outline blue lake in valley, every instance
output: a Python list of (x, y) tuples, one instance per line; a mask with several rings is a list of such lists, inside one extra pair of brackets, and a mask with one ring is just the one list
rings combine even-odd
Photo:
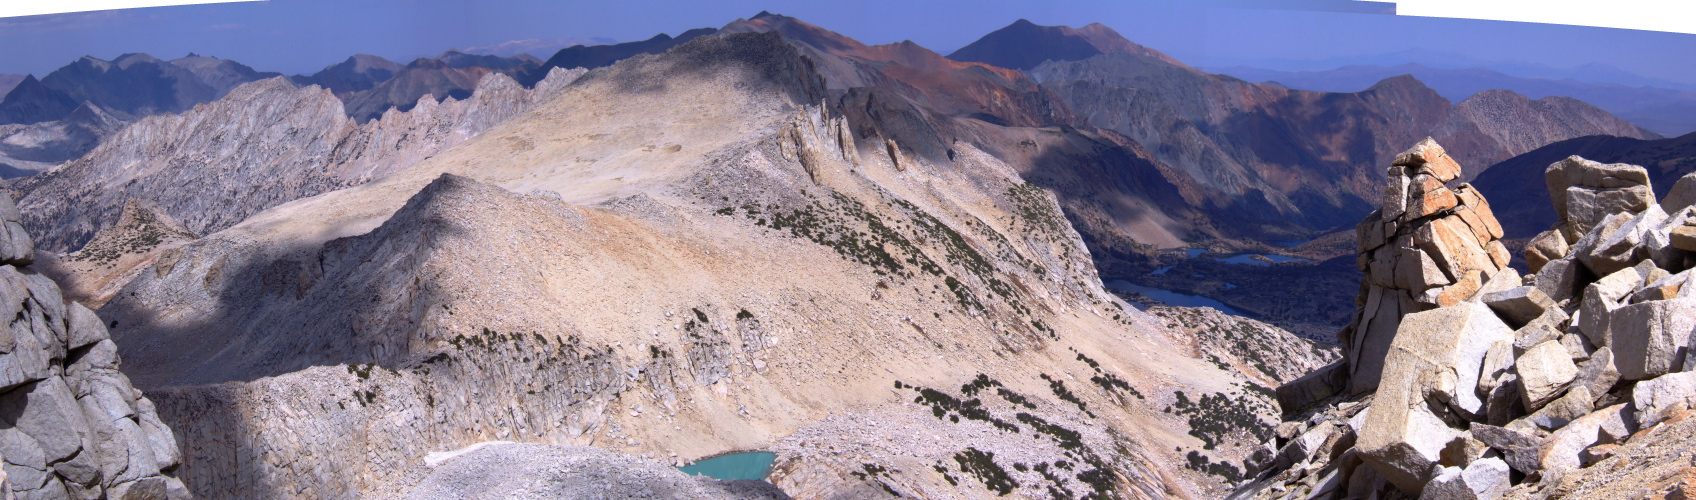
[(1103, 283), (1106, 287), (1117, 290), (1137, 292), (1168, 305), (1186, 307), (1211, 307), (1227, 314), (1242, 316), (1247, 316), (1217, 300), (1200, 296), (1184, 294), (1171, 291), (1138, 285), (1124, 280), (1110, 280)]

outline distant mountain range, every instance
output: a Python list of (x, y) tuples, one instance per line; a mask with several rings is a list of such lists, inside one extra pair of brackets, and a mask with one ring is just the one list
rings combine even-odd
[(161, 112), (180, 112), (198, 104), (215, 100), (242, 83), (280, 75), (276, 73), (263, 73), (236, 62), (192, 54), (180, 59), (165, 61), (146, 54), (126, 54), (109, 61), (86, 56), (37, 80), (27, 78), (17, 83), (0, 102), (0, 124), (28, 124), (62, 119), (67, 116), (82, 102), (90, 102), (126, 119)]
[(578, 45), (561, 49), (539, 66), (521, 75), (518, 80), (527, 86), (541, 80), (554, 68), (579, 68), (591, 69), (608, 66), (620, 60), (641, 54), (656, 54), (698, 37), (717, 32), (712, 28), (699, 28), (686, 31), (675, 38), (663, 33), (647, 40), (614, 44), (598, 45)]
[[(1301, 91), (1205, 73), (1097, 26), (1076, 29), (1019, 22), (992, 33), (955, 53), (955, 58), (1020, 66), (1042, 61), (1025, 72), (1092, 126), (1115, 132), (1146, 149), (1148, 157), (1170, 170), (1164, 176), (1184, 192), (1187, 206), (1210, 215), (1211, 226), (1185, 229), (1222, 237), (1267, 238), (1280, 231), (1316, 231), (1351, 224), (1376, 205), (1383, 168), (1394, 154), (1427, 135), (1437, 137), (1474, 174), (1487, 166), (1553, 141), (1600, 133), (1652, 139), (1658, 136), (1572, 98), (1546, 98), (1538, 102), (1508, 91), (1487, 92), (1454, 104), (1411, 76), (1391, 77), (1352, 93)], [(1181, 213), (1167, 214), (1182, 221)]]
[(1460, 53), (1415, 49), (1382, 54), (1333, 57), (1315, 60), (1271, 59), (1251, 59), (1212, 56), (1197, 65), (1211, 71), (1229, 68), (1251, 68), (1284, 72), (1305, 72), (1326, 71), (1351, 66), (1395, 67), (1405, 65), (1417, 65), (1430, 68), (1449, 69), (1486, 68), (1516, 77), (1618, 84), (1633, 87), (1655, 87), (1696, 92), (1696, 83), (1642, 76), (1607, 64), (1591, 63), (1569, 68), (1562, 68), (1513, 61), (1483, 59)]
[(351, 56), (345, 61), (330, 66), (310, 76), (298, 75), (290, 78), (298, 85), (318, 85), (332, 91), (336, 96), (345, 98), (356, 92), (368, 90), (388, 80), (403, 69), (402, 65), (378, 56), (363, 54)]
[(536, 39), (514, 40), (495, 44), (469, 47), (463, 50), (464, 54), (491, 55), (502, 57), (510, 57), (525, 54), (541, 57), (551, 55), (562, 49), (579, 45), (588, 46), (614, 44), (619, 42), (611, 38), (603, 37), (579, 38)]
[(1351, 92), (1366, 88), (1385, 78), (1410, 73), (1448, 99), (1459, 101), (1484, 90), (1505, 89), (1534, 98), (1561, 96), (1579, 99), (1645, 128), (1667, 136), (1676, 136), (1696, 131), (1696, 91), (1595, 82), (1571, 79), (1531, 78), (1510, 75), (1490, 68), (1442, 69), (1413, 64), (1395, 66), (1348, 66), (1332, 70), (1292, 72), (1242, 67), (1212, 68), (1208, 70), (1252, 81), (1274, 82), (1295, 89), (1338, 92)]
[(465, 100), (483, 76), (494, 73), (516, 76), (537, 68), (540, 62), (527, 54), (511, 57), (468, 54), (456, 51), (448, 51), (435, 58), (420, 58), (394, 72), (390, 78), (375, 82), (371, 88), (356, 92), (345, 99), (347, 114), (361, 122), (376, 118), (390, 109), (408, 111), (427, 95), (439, 102), (449, 98)]
[[(319, 85), (342, 100), (347, 115), (362, 123), (393, 109), (406, 112), (425, 98), (466, 100), (484, 76), (499, 72), (528, 87), (556, 68), (599, 68), (636, 55), (659, 53), (691, 40), (716, 33), (777, 31), (817, 63), (828, 84), (873, 113), (936, 113), (970, 120), (944, 123), (949, 135), (974, 134), (972, 121), (1012, 127), (1062, 127), (1071, 138), (1055, 145), (1075, 149), (1040, 162), (1053, 165), (1027, 174), (1058, 191), (1080, 219), (1096, 220), (1085, 237), (1121, 242), (1129, 256), (1132, 243), (1175, 246), (1210, 238), (1297, 238), (1351, 223), (1374, 204), (1378, 169), (1390, 155), (1426, 135), (1437, 136), (1472, 172), (1553, 141), (1598, 134), (1654, 139), (1659, 137), (1587, 104), (1560, 96), (1534, 100), (1510, 91), (1451, 91), (1471, 96), (1456, 104), (1414, 77), (1385, 78), (1349, 93), (1300, 91), (1205, 73), (1097, 24), (1077, 28), (1038, 25), (1022, 19), (945, 56), (908, 42), (872, 47), (795, 19), (763, 12), (717, 29), (704, 28), (627, 43), (566, 46), (543, 62), (521, 51), (512, 57), (452, 50), (403, 65), (375, 56), (358, 54), (316, 73), (288, 77), (296, 86)], [(274, 76), (231, 61), (194, 55), (171, 61), (130, 53), (109, 62), (87, 57), (42, 79), (22, 78), (0, 103), (0, 123), (42, 123), (66, 118), (85, 102), (123, 123), (151, 113), (178, 112), (222, 96), (236, 85)], [(957, 153), (947, 144), (914, 137), (901, 143), (905, 153), (939, 157)], [(897, 92), (926, 110), (882, 109), (886, 92)], [(54, 143), (93, 147), (86, 132)], [(1133, 230), (1120, 222), (1128, 213), (1150, 218)], [(63, 149), (51, 157), (79, 155), (87, 149)], [(1347, 74), (1357, 84), (1374, 73)]]

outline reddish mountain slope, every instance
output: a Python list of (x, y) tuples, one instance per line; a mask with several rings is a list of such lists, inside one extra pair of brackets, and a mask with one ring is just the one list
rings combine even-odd
[(1276, 233), (1278, 224), (1291, 222), (1312, 231), (1350, 224), (1369, 209), (1378, 192), (1379, 169), (1398, 151), (1426, 136), (1437, 137), (1474, 176), (1491, 164), (1551, 142), (1588, 135), (1609, 134), (1652, 139), (1657, 136), (1598, 109), (1572, 99), (1553, 97), (1535, 101), (1506, 91), (1484, 92), (1455, 105), (1410, 76), (1391, 77), (1364, 91), (1351, 93), (1309, 92), (1247, 82), (1226, 76), (1207, 74), (1157, 55), (1110, 53), (1075, 61), (1049, 60), (1028, 72), (1096, 126), (1117, 131), (1147, 147), (1156, 159), (1190, 176), (1213, 192), (1212, 203), (1233, 213), (1257, 213), (1251, 209), (1271, 208), (1252, 220), (1264, 227), (1245, 227), (1247, 235)]

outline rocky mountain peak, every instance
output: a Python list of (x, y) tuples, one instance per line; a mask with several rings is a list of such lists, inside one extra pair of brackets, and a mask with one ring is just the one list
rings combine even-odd
[(31, 124), (59, 119), (75, 109), (80, 102), (66, 94), (47, 87), (32, 75), (27, 76), (11, 89), (0, 102), (0, 124)]
[(1180, 62), (1164, 54), (1135, 43), (1102, 24), (1096, 23), (1080, 28), (1038, 25), (1023, 18), (989, 34), (948, 55), (950, 59), (985, 63), (1001, 67), (1023, 70), (1030, 70), (1046, 61), (1077, 61), (1103, 54), (1121, 54), (1152, 58), (1168, 64), (1189, 68)]
[(119, 56), (110, 61), (111, 65), (121, 69), (128, 69), (137, 64), (159, 64), (165, 62), (146, 53), (127, 53)]
[(1382, 79), (1364, 91), (1366, 92), (1402, 94), (1415, 93), (1437, 95), (1436, 91), (1431, 89), (1416, 77), (1410, 74), (1403, 74)]

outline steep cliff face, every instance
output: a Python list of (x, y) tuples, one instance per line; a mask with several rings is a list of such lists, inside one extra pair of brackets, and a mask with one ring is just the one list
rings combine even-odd
[(80, 304), (66, 301), (53, 281), (31, 269), (31, 241), (18, 223), (18, 213), (8, 196), (0, 195), (0, 219), (7, 231), (0, 243), (0, 305), (7, 323), (0, 342), (0, 425), (1, 486), (7, 498), (189, 498), (188, 491), (175, 475), (182, 459), (172, 431), (160, 421), (151, 402), (120, 371), (120, 358), (102, 320)]
[(116, 222), (127, 199), (148, 198), (191, 231), (202, 235), (228, 227), (255, 213), (289, 201), (364, 182), (420, 161), (524, 110), (581, 74), (562, 70), (530, 91), (501, 75), (487, 77), (469, 99), (441, 102), (423, 98), (411, 112), (387, 112), (379, 119), (360, 125), (345, 117), (341, 103), (329, 91), (316, 87), (296, 88), (284, 78), (275, 78), (238, 87), (223, 99), (182, 114), (152, 116), (130, 125), (88, 154), (51, 171), (13, 182), (28, 227), (42, 235), (42, 248), (63, 253), (82, 247), (98, 230)]
[(1205, 355), (1230, 341), (1197, 341), (1198, 331), (1238, 330), (1208, 321), (1169, 322), (1139, 312), (1103, 291), (1082, 241), (1050, 193), (1023, 180), (1024, 157), (990, 155), (973, 135), (945, 145), (954, 154), (913, 153), (892, 132), (916, 140), (941, 122), (934, 115), (866, 111), (922, 108), (894, 93), (870, 107), (861, 95), (831, 94), (813, 61), (773, 33), (701, 37), (661, 55), (634, 58), (594, 72), (519, 115), (436, 155), (371, 182), (280, 205), (163, 255), (99, 311), (111, 323), (140, 387), (155, 388), (164, 420), (181, 428), (186, 459), (181, 471), (191, 489), (238, 496), (391, 494), (418, 482), (422, 455), (494, 439), (586, 445), (680, 462), (740, 449), (779, 452), (773, 482), (801, 496), (893, 491), (924, 498), (973, 498), (1016, 491), (1147, 498), (1214, 496), (1238, 469), (1223, 462), (1270, 431), (1272, 404), (1266, 387), (1300, 367), (1322, 365), (1329, 353), (1313, 348), (1293, 350), (1289, 364)]

